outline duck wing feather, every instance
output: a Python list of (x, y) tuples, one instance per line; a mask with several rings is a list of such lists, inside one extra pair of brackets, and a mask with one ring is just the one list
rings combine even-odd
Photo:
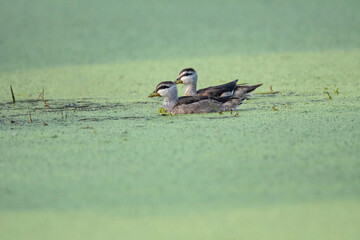
[(239, 80), (234, 80), (234, 81), (224, 84), (215, 86), (211, 86), (197, 91), (197, 95), (202, 96), (220, 97), (221, 96), (225, 93), (229, 93), (232, 94), (235, 89), (237, 85), (237, 81)]

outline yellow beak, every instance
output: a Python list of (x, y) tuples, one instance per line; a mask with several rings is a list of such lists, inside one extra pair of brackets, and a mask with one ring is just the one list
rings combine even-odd
[(178, 78), (175, 82), (175, 84), (183, 84), (183, 81), (179, 79)]
[(160, 94), (156, 92), (151, 93), (148, 97), (150, 98), (155, 97), (160, 97)]

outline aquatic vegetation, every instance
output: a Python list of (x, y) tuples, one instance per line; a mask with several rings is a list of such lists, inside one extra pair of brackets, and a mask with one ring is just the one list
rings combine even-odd
[(171, 115), (171, 113), (167, 112), (165, 108), (162, 107), (158, 109), (158, 114), (164, 116)]
[(328, 95), (328, 99), (331, 100), (332, 100), (332, 98), (329, 92), (327, 91), (323, 92), (326, 93)]
[(16, 101), (15, 98), (12, 86), (11, 84), (10, 87), (12, 99), (13, 104), (15, 104)]

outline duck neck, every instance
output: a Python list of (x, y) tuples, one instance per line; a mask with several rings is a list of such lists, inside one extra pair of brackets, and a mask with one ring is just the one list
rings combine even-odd
[(186, 85), (185, 96), (193, 96), (197, 95), (196, 88), (196, 83), (197, 82)]
[(164, 97), (163, 108), (165, 108), (167, 112), (169, 112), (170, 113), (173, 108), (176, 104), (178, 100), (178, 97), (176, 96), (166, 96), (168, 97)]

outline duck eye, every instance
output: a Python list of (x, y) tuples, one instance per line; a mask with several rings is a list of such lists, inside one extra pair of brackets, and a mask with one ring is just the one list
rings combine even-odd
[(169, 88), (169, 86), (163, 85), (165, 86), (160, 86), (157, 90), (157, 91), (163, 89)]
[(192, 75), (192, 73), (188, 72), (184, 74), (180, 77), (183, 77)]

